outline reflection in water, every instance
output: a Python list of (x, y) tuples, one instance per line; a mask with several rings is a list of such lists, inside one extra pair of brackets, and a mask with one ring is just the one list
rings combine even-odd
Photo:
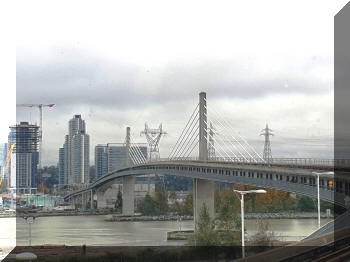
[[(166, 241), (166, 232), (179, 229), (179, 225), (177, 221), (160, 221), (138, 222), (108, 222), (104, 221), (105, 216), (77, 216), (75, 217), (63, 216), (61, 217), (41, 217), (36, 219), (35, 223), (32, 227), (32, 245), (48, 244), (82, 245), (82, 244), (102, 246), (113, 245), (143, 246), (148, 245), (152, 246), (163, 245), (183, 245), (186, 241)], [(317, 219), (268, 219), (270, 227), (274, 234), (282, 240), (299, 240), (310, 234), (317, 229)], [(28, 242), (28, 226), (23, 219), (17, 219), (17, 245), (26, 245)], [(254, 234), (257, 230), (257, 224), (255, 219), (245, 220), (248, 236)], [(194, 221), (182, 221), (181, 226), (182, 230), (189, 230), (194, 228)], [(332, 219), (323, 219), (322, 224), (328, 223)]]

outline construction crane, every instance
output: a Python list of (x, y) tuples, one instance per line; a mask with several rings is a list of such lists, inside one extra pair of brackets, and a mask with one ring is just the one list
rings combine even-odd
[[(2, 173), (0, 177), (0, 187), (2, 184), (4, 179), (5, 173), (5, 171), (8, 167), (9, 169), (9, 164), (11, 160), (11, 156), (15, 146), (15, 143), (13, 143), (10, 147), (8, 151), (6, 161), (4, 166), (2, 170)], [(8, 186), (10, 186), (10, 179), (8, 176), (7, 180), (8, 178)]]
[[(42, 142), (42, 133), (43, 123), (42, 125), (43, 119), (43, 107), (47, 107), (51, 108), (54, 107), (55, 104), (18, 104), (15, 106), (20, 107), (28, 107), (32, 108), (35, 107), (39, 108), (40, 117), (39, 130), (39, 166), (39, 170), (43, 169), (42, 168), (41, 164)], [(41, 173), (39, 177), (40, 181), (41, 182), (42, 182), (41, 175)]]

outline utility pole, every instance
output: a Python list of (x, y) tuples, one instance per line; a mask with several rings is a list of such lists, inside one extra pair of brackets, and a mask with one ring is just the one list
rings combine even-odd
[(270, 163), (272, 160), (272, 155), (270, 141), (270, 136), (272, 136), (275, 134), (271, 133), (274, 131), (268, 128), (268, 124), (267, 123), (265, 128), (260, 131), (263, 132), (259, 135), (263, 135), (265, 138), (264, 148), (263, 155), (263, 159), (268, 163)]

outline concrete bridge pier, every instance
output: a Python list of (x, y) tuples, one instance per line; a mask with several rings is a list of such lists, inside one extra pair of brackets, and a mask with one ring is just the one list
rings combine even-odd
[(133, 216), (134, 214), (134, 186), (135, 178), (132, 176), (128, 176), (130, 177), (124, 177), (123, 179), (122, 198), (122, 214), (126, 216)]
[(81, 194), (81, 202), (82, 210), (85, 210), (86, 208), (86, 194), (87, 193), (83, 192)]
[(201, 179), (194, 179), (193, 193), (194, 207), (194, 217), (195, 223), (197, 223), (200, 216), (201, 211), (204, 206), (206, 207), (210, 217), (213, 218), (215, 217), (214, 200), (215, 186), (215, 182), (207, 180)]
[(99, 190), (96, 192), (97, 202), (97, 207), (95, 208), (99, 209), (102, 208), (106, 208), (107, 206), (107, 204), (106, 199), (104, 195), (105, 195), (105, 191), (101, 190)]

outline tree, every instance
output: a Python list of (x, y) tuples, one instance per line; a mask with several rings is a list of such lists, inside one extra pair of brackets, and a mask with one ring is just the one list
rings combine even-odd
[(120, 190), (119, 190), (117, 195), (117, 199), (115, 205), (116, 210), (120, 212), (122, 211), (122, 194)]
[(159, 214), (163, 214), (167, 212), (169, 208), (168, 203), (168, 197), (167, 193), (164, 188), (165, 187), (158, 187), (158, 188), (155, 193), (155, 201), (157, 206), (158, 212)]
[(146, 194), (145, 198), (142, 200), (138, 208), (140, 213), (141, 211), (142, 215), (157, 215), (158, 213), (157, 204), (149, 194)]
[(298, 205), (298, 210), (302, 212), (312, 212), (316, 210), (315, 204), (312, 198), (306, 196), (302, 196), (299, 198)]
[(195, 242), (196, 245), (201, 246), (215, 246), (220, 244), (219, 236), (217, 232), (215, 230), (215, 220), (211, 218), (209, 214), (208, 209), (204, 203), (201, 209), (198, 220), (196, 224), (196, 231), (194, 235), (190, 238), (191, 243)]
[(226, 189), (221, 192), (220, 196), (220, 200), (218, 203), (217, 214), (216, 218), (217, 226), (219, 233), (220, 244), (225, 246), (240, 245), (240, 234), (241, 222), (238, 210), (240, 205), (238, 198), (234, 196), (234, 192), (230, 189)]

